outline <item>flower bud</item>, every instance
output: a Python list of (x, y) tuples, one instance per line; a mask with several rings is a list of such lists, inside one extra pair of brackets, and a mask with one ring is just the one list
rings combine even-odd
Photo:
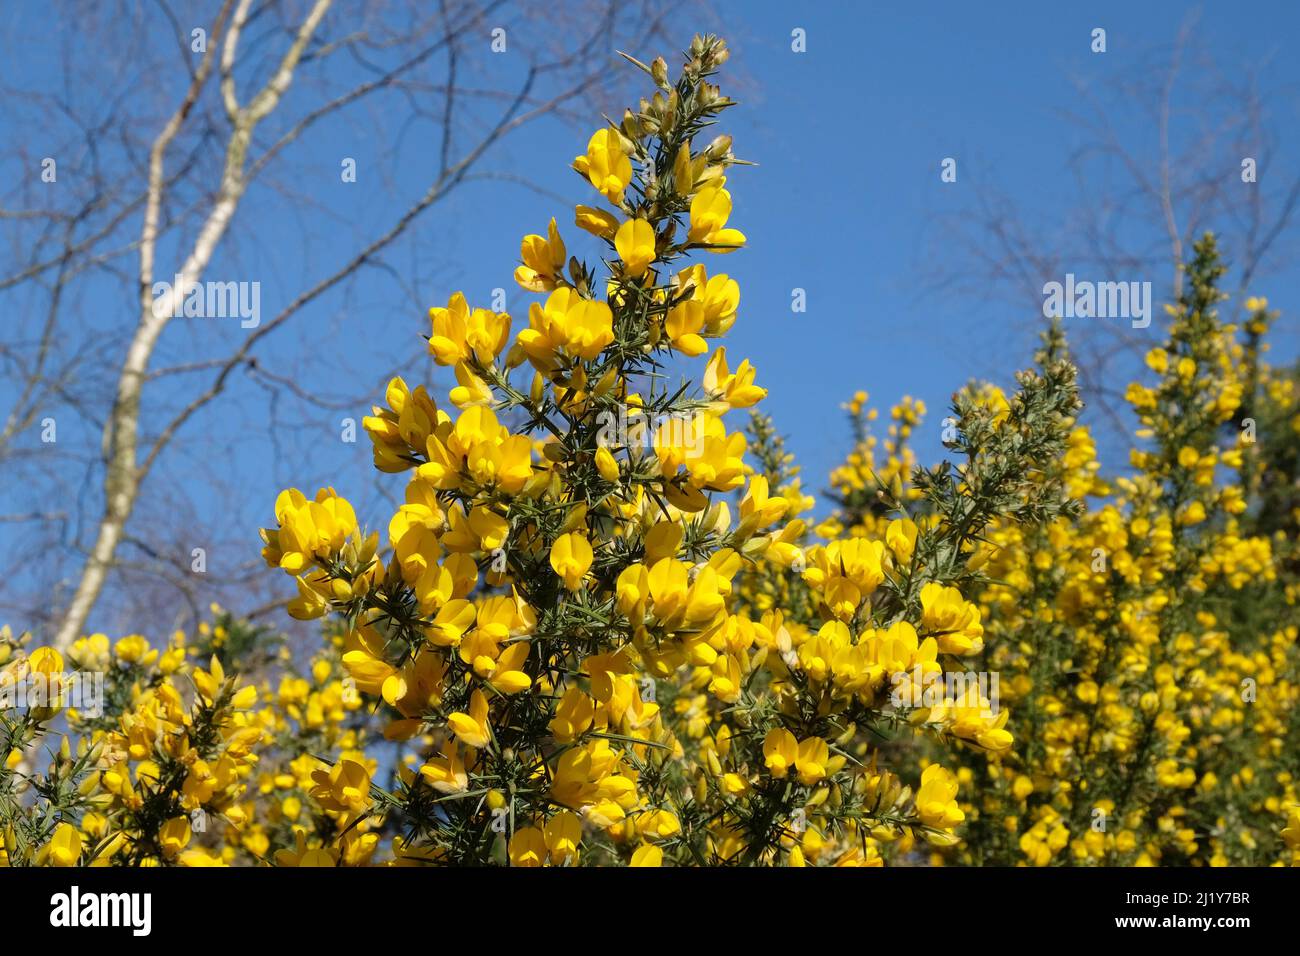
[(668, 76), (668, 69), (666, 61), (661, 55), (655, 59), (651, 65), (651, 75), (657, 85), (663, 89), (669, 89)]

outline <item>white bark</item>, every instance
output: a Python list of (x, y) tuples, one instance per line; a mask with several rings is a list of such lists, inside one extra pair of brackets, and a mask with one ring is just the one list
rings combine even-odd
[[(141, 394), (151, 357), (164, 330), (180, 309), (188, 289), (201, 278), (234, 215), (246, 187), (245, 162), (255, 126), (276, 108), (290, 85), (300, 58), (333, 0), (316, 0), (273, 76), (245, 108), (238, 105), (232, 72), (240, 34), (246, 20), (252, 0), (240, 0), (222, 48), (222, 96), (232, 123), (221, 184), (215, 202), (181, 268), (167, 277), (171, 290), (155, 302), (153, 294), (158, 223), (164, 188), (163, 164), (167, 148), (182, 127), (213, 70), (212, 47), (204, 57), (185, 98), (153, 144), (150, 154), (148, 192), (140, 245), (139, 300), (140, 318), (119, 374), (114, 405), (103, 435), (106, 470), (104, 486), (105, 501), (95, 540), (74, 593), (51, 645), (64, 653), (79, 636), (101, 592), (138, 494), (141, 476), (137, 456)], [(230, 5), (228, 1), (213, 32), (214, 44)]]

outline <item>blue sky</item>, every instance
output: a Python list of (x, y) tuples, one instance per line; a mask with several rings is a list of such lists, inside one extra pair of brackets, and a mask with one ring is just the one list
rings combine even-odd
[[(770, 395), (765, 404), (805, 468), (808, 488), (818, 490), (846, 447), (847, 432), (838, 406), (861, 387), (885, 410), (904, 393), (923, 398), (930, 409), (930, 427), (918, 435), (918, 448), (938, 456), (939, 421), (950, 393), (974, 374), (1007, 381), (1033, 348), (1015, 324), (1035, 320), (1034, 304), (946, 295), (933, 287), (934, 255), (961, 258), (963, 250), (943, 242), (940, 217), (965, 209), (981, 182), (1013, 196), (1035, 219), (1065, 221), (1080, 195), (1065, 163), (1086, 137), (1060, 114), (1079, 107), (1073, 76), (1089, 83), (1142, 70), (1166, 57), (1177, 30), (1194, 7), (1181, 3), (1091, 3), (1088, 13), (1061, 4), (804, 4), (793, 15), (789, 4), (723, 2), (716, 9), (733, 48), (741, 105), (723, 116), (740, 155), (760, 165), (734, 171), (735, 223), (751, 237), (749, 249), (712, 261), (742, 283), (741, 317), (728, 338), (729, 354), (751, 356)], [(1207, 4), (1195, 35), (1225, 71), (1264, 62), (1263, 89), (1296, 89), (1300, 67), (1284, 45), (1300, 25), (1296, 4)], [(500, 267), (481, 274), (482, 264), (513, 262), (518, 234), (539, 230), (554, 206), (543, 198), (510, 191), (482, 210), (492, 228), (459, 231), (463, 285), (499, 285)], [(563, 130), (529, 140), (530, 170), (559, 193), (582, 201), (582, 185), (564, 166), (581, 144)], [(1290, 263), (1261, 290), (1285, 311), (1296, 308), (1297, 270)], [(1274, 160), (1278, 176), (1300, 173), (1293, 134)], [(1120, 134), (1139, 146), (1152, 140), (1151, 128), (1119, 116)], [(938, 169), (944, 156), (958, 158), (958, 182), (942, 184)], [(808, 312), (791, 313), (791, 289), (807, 290)], [(1091, 30), (1107, 29), (1107, 53), (1091, 53)], [(1157, 298), (1168, 288), (1167, 274), (1115, 276), (1154, 281)], [(806, 29), (807, 53), (791, 52), (791, 29)], [(1283, 136), (1298, 125), (1293, 110), (1276, 118)]]
[[(861, 388), (883, 412), (905, 394), (925, 400), (931, 413), (916, 442), (923, 463), (938, 457), (942, 412), (952, 391), (976, 375), (1005, 383), (1029, 359), (1040, 302), (979, 281), (978, 264), (949, 226), (984, 195), (1006, 196), (1035, 231), (1055, 241), (1069, 238), (1080, 208), (1113, 185), (1103, 164), (1084, 185), (1070, 173), (1070, 158), (1091, 144), (1087, 131), (1067, 115), (1085, 107), (1078, 90), (1154, 69), (1167, 60), (1177, 31), (1196, 8), (1186, 3), (996, 4), (759, 3), (727, 0), (671, 21), (681, 49), (697, 29), (724, 33), (734, 51), (723, 85), (741, 104), (722, 118), (740, 156), (759, 164), (732, 174), (735, 225), (750, 236), (747, 249), (707, 263), (736, 277), (742, 288), (740, 318), (725, 342), (733, 362), (749, 356), (771, 394), (764, 404), (804, 468), (805, 487), (816, 494), (848, 447), (849, 433), (840, 405)], [(383, 383), (398, 369), (443, 398), (451, 376), (424, 360), (425, 311), (458, 289), (481, 305), (501, 286), (518, 328), (532, 299), (510, 281), (522, 237), (556, 217), (573, 251), (593, 259), (597, 248), (572, 226), (572, 205), (595, 200), (590, 188), (567, 167), (601, 120), (592, 103), (583, 124), (548, 119), (495, 146), (479, 169), (484, 175), (455, 192), (382, 267), (365, 271), (347, 291), (325, 295), (259, 348), (264, 368), (311, 370), (303, 386), (328, 398), (383, 393)], [(258, 182), (247, 196), (238, 233), (218, 251), (206, 278), (258, 280), (265, 318), (377, 233), (426, 185), (439, 149), (435, 125), (395, 114), (384, 141), (357, 138), (347, 124), (325, 124), (284, 156), (294, 178)], [(175, 521), (179, 554), (214, 521), (236, 530), (237, 552), (210, 558), (215, 569), (234, 567), (256, 553), (256, 526), (269, 522), (275, 492), (288, 485), (336, 484), (372, 523), (383, 519), (365, 439), (352, 446), (338, 441), (338, 418), (367, 414), (363, 405), (328, 413), (299, 407), (242, 379), (187, 427), (192, 444), (178, 444), (156, 476), (186, 495), (186, 507), (141, 505), (145, 518)], [(1297, 107), (1300, 5), (1275, 3), (1204, 4), (1195, 23), (1194, 47), (1231, 81), (1255, 69), (1276, 141), (1260, 160), (1267, 203), (1300, 171)], [(40, 5), (20, 3), (10, 24), (5, 77), (57, 84), (57, 42), (94, 45), (94, 37), (53, 37)], [(230, 351), (237, 324), (179, 323), (164, 336), (154, 367)], [(1300, 275), (1293, 257), (1278, 255), (1253, 289), (1289, 315), (1300, 309)], [(1119, 141), (1140, 153), (1155, 148), (1150, 119), (1120, 103), (1110, 117)], [(1151, 217), (1120, 194), (1114, 222), (1124, 240), (1140, 245), (1160, 234)], [(1232, 115), (1234, 103), (1203, 104), (1193, 95), (1176, 101), (1180, 142), (1196, 131), (1203, 115)], [(521, 70), (519, 59), (491, 55), (486, 40), (460, 64), (467, 78)], [(1160, 300), (1168, 290), (1168, 268), (1111, 276), (1065, 259), (1057, 268), (1098, 279), (1150, 279)], [(75, 92), (92, 103), (153, 79), (127, 73)], [(92, 422), (73, 420), (59, 438), (97, 449), (100, 438)], [(182, 400), (181, 381), (154, 391), (146, 416), (157, 416)], [(57, 129), (24, 127), (28, 155), (47, 155)], [(79, 304), (93, 312), (118, 309), (91, 286)], [(1295, 320), (1286, 318), (1278, 356), (1295, 356)], [(959, 294), (938, 284), (952, 271), (978, 280)], [(358, 159), (358, 183), (339, 182), (340, 158)], [(1184, 70), (1194, 89), (1210, 80), (1198, 61)], [(957, 159), (957, 183), (941, 182), (940, 162)], [(1106, 29), (1107, 52), (1091, 52), (1091, 31)], [(807, 312), (790, 311), (794, 288), (806, 290)], [(791, 31), (805, 30), (807, 52), (792, 52)], [(283, 415), (295, 424), (272, 435), (266, 420)], [(175, 247), (162, 249), (160, 279), (175, 261)], [(1222, 159), (1222, 176), (1235, 183), (1236, 159), (1228, 157)], [(674, 49), (629, 50), (647, 60)], [(13, 43), (20, 36), (49, 37), (49, 43)], [(125, 341), (110, 334), (103, 347), (116, 349)]]

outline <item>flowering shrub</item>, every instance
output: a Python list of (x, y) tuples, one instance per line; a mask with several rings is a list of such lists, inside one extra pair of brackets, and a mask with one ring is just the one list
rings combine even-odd
[[(1270, 394), (1270, 429), (1294, 428), (1295, 394), (1258, 361), (1269, 312), (1256, 302), (1245, 348), (1214, 318), (1214, 246), (1202, 244), (1167, 346), (1150, 357), (1161, 385), (1131, 393), (1152, 439), (1129, 478), (1101, 481), (1061, 331), (1053, 329), (1012, 393), (975, 385), (955, 395), (944, 438), (958, 463), (918, 469), (906, 441), (926, 411), (919, 402), (900, 405), (880, 464), (861, 395), (853, 403), (858, 445), (833, 477), (837, 513), (811, 529), (799, 472), (767, 417), (733, 420), (766, 397), (751, 363), (730, 361), (720, 341), (738, 320), (740, 289), (712, 260), (748, 242), (732, 224), (732, 139), (705, 133), (731, 103), (711, 81), (728, 57), (722, 40), (697, 36), (675, 81), (662, 60), (640, 65), (658, 89), (618, 123), (596, 130), (572, 166), (594, 193), (566, 238), (556, 220), (523, 240), (515, 280), (533, 299), (525, 327), (456, 293), (429, 313), (428, 352), (456, 381), (444, 402), (396, 377), (366, 423), (376, 469), (406, 483), (401, 503), (382, 529), (367, 531), (336, 489), (282, 491), (263, 537), (265, 562), (293, 579), (292, 617), (321, 621), (322, 645), (311, 655), (289, 653), (272, 632), (226, 616), (157, 649), (140, 636), (83, 638), (67, 660), (4, 633), (0, 687), (43, 675), (104, 673), (102, 709), (50, 705), (3, 713), (0, 821), (9, 865), (881, 865), (887, 862), (1236, 862), (1283, 859), (1300, 834), (1292, 779), (1282, 769), (1295, 744), (1294, 627), (1273, 616), (1295, 603), (1281, 565), (1282, 526), (1270, 534), (1247, 510), (1253, 494), (1285, 499), (1285, 463), (1217, 444), (1249, 396)], [(33, 766), (41, 736), (62, 720), (69, 732), (45, 771)], [(1242, 474), (1244, 485), (1217, 485), (1223, 468)], [(570, 253), (581, 237), (599, 266)]]
[[(1048, 473), (1089, 508), (1078, 520), (991, 523), (976, 558), (987, 578), (978, 595), (985, 647), (976, 655), (980, 670), (996, 675), (1015, 747), (996, 753), (958, 752), (957, 774), (967, 826), (949, 858), (970, 864), (1294, 864), (1300, 849), (1294, 755), (1300, 742), (1300, 684), (1294, 523), (1297, 516), (1295, 437), (1300, 426), (1294, 379), (1261, 364), (1271, 314), (1264, 300), (1248, 299), (1243, 330), (1219, 319), (1221, 267), (1213, 237), (1205, 237), (1186, 268), (1187, 292), (1169, 312), (1168, 340), (1145, 357), (1155, 381), (1130, 385), (1127, 396), (1141, 424), (1129, 474), (1103, 480), (1088, 428), (1072, 428), (1066, 451)], [(886, 527), (869, 477), (874, 442), (860, 437), (857, 449), (833, 477), (842, 506), (833, 523), (870, 537)], [(910, 464), (904, 441), (922, 411), (909, 402), (896, 410), (883, 476), (903, 475)], [(1065, 341), (1054, 329), (1047, 348), (1059, 354)], [(914, 754), (922, 764), (932, 753), (923, 747)]]
[(1272, 518), (1259, 500), (1260, 479), (1289, 481), (1294, 512), (1295, 474), (1270, 469), (1260, 449), (1295, 445), (1296, 403), (1261, 433), (1252, 416), (1260, 405), (1259, 344), (1270, 319), (1266, 302), (1248, 300), (1245, 339), (1218, 318), (1220, 265), (1213, 237), (1203, 239), (1187, 267), (1187, 291), (1171, 310), (1167, 341), (1146, 356), (1155, 381), (1130, 385), (1127, 396), (1141, 424), (1128, 475), (1102, 481), (1088, 434), (1080, 429), (1060, 465), (1063, 478), (1090, 506), (1082, 522), (1025, 529), (1002, 525), (989, 538), (989, 575), (1000, 582), (982, 595), (991, 641), (986, 666), (1002, 672), (1014, 727), (1027, 744), (1015, 759), (982, 768), (969, 764), (974, 826), (968, 844), (975, 860), (1045, 864), (1062, 857), (1091, 864), (1263, 864), (1297, 860), (1295, 759), (1300, 739), (1300, 655), (1297, 650), (1295, 539), (1267, 531)]
[[(281, 494), (264, 556), (297, 579), (296, 617), (336, 614), (347, 630), (343, 663), (360, 692), (388, 717), (384, 736), (412, 742), (392, 792), (370, 788), (370, 812), (393, 818), (396, 861), (562, 863), (876, 863), (922, 839), (945, 846), (962, 818), (954, 776), (936, 762), (907, 781), (879, 762), (870, 734), (905, 718), (889, 706), (891, 673), (933, 674), (980, 647), (979, 611), (960, 594), (978, 529), (1004, 507), (1029, 520), (1061, 512), (1059, 488), (995, 470), (989, 456), (1010, 452), (989, 433), (985, 446), (970, 445), (971, 473), (988, 484), (976, 494), (944, 469), (933, 472), (930, 493), (947, 518), (923, 535), (828, 542), (803, 552), (802, 496), (773, 494), (769, 477), (746, 463), (747, 436), (726, 426), (728, 413), (751, 407), (766, 395), (747, 360), (732, 369), (720, 340), (738, 318), (736, 281), (685, 256), (733, 251), (746, 237), (730, 225), (731, 139), (697, 140), (729, 102), (708, 80), (727, 57), (720, 40), (697, 39), (681, 77), (670, 85), (663, 61), (645, 68), (660, 90), (618, 126), (598, 130), (573, 166), (612, 208), (577, 207), (574, 223), (603, 243), (607, 275), (570, 256), (556, 221), (523, 241), (517, 283), (545, 298), (530, 305), (528, 326), (513, 334), (511, 317), (471, 306), (459, 293), (431, 312), (430, 353), (456, 376), (448, 408), (396, 378), (366, 424), (381, 472), (410, 473), (403, 503), (389, 523), (386, 562), (335, 491)], [(1025, 440), (1012, 454), (1017, 465), (1052, 458), (1064, 438), (1058, 423), (1076, 409), (1072, 371), (1062, 363), (1026, 380), (1019, 406)], [(931, 716), (924, 729), (998, 750), (1011, 745), (1003, 717), (985, 720), (957, 708)], [(752, 578), (806, 581), (802, 609), (758, 602), (739, 582)], [(667, 382), (666, 363), (708, 354), (698, 386)], [(332, 771), (364, 795), (368, 776), (359, 763), (343, 760)]]

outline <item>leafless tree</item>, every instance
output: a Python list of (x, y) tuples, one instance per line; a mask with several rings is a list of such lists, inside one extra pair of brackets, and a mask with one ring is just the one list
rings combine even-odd
[[(506, 0), (123, 0), (56, 3), (12, 7), (0, 40), (0, 95), (3, 99), (0, 286), (0, 481), (0, 615), (43, 630), (62, 649), (81, 634), (106, 588), (125, 617), (157, 627), (194, 619), (211, 595), (238, 590), (257, 611), (256, 543), (243, 516), (248, 482), (228, 466), (238, 434), (262, 437), (270, 460), (311, 445), (323, 419), (362, 409), (376, 382), (357, 382), (349, 348), (393, 349), (393, 367), (409, 366), (414, 352), (405, 322), (398, 347), (341, 322), (345, 313), (420, 315), (429, 278), (450, 265), (438, 234), (463, 228), (434, 213), (471, 181), (496, 180), (502, 188), (528, 188), (529, 177), (501, 159), (517, 132), (545, 118), (569, 119), (608, 106), (627, 72), (616, 67), (615, 49), (672, 49), (664, 26), (685, 5), (644, 0), (562, 0), (542, 6)], [(206, 278), (243, 279), (272, 272), (282, 293), (255, 325), (180, 321), (188, 289)], [(196, 526), (250, 560), (226, 561), (217, 593), (198, 586), (189, 564)], [(338, 187), (349, 159), (366, 164), (363, 204)], [(360, 276), (381, 277), (384, 302)]]
[[(1182, 22), (1172, 43), (1141, 58), (1151, 65), (1136, 73), (1103, 79), (1074, 77), (1075, 106), (1062, 113), (1078, 139), (1066, 164), (1077, 196), (1066, 208), (1030, 207), (997, 184), (996, 174), (985, 168), (965, 175), (973, 199), (958, 211), (937, 217), (933, 236), (943, 245), (926, 258), (936, 290), (982, 301), (998, 300), (1019, 319), (1012, 323), (1025, 333), (1042, 325), (1043, 285), (1072, 272), (1082, 278), (1152, 281), (1154, 302), (1152, 327), (1138, 330), (1121, 321), (1066, 322), (1093, 420), (1105, 440), (1117, 442), (1128, 424), (1122, 395), (1141, 356), (1156, 344), (1162, 304), (1179, 296), (1183, 263), (1195, 237), (1214, 230), (1231, 268), (1228, 279), (1239, 292), (1253, 293), (1295, 259), (1300, 177), (1278, 154), (1276, 128), (1295, 124), (1300, 100), (1290, 88), (1261, 89), (1259, 74), (1269, 64), (1255, 61), (1227, 70), (1199, 44), (1195, 15)], [(1253, 182), (1243, 175), (1245, 162), (1253, 164)], [(1229, 306), (1239, 310), (1241, 294)]]

